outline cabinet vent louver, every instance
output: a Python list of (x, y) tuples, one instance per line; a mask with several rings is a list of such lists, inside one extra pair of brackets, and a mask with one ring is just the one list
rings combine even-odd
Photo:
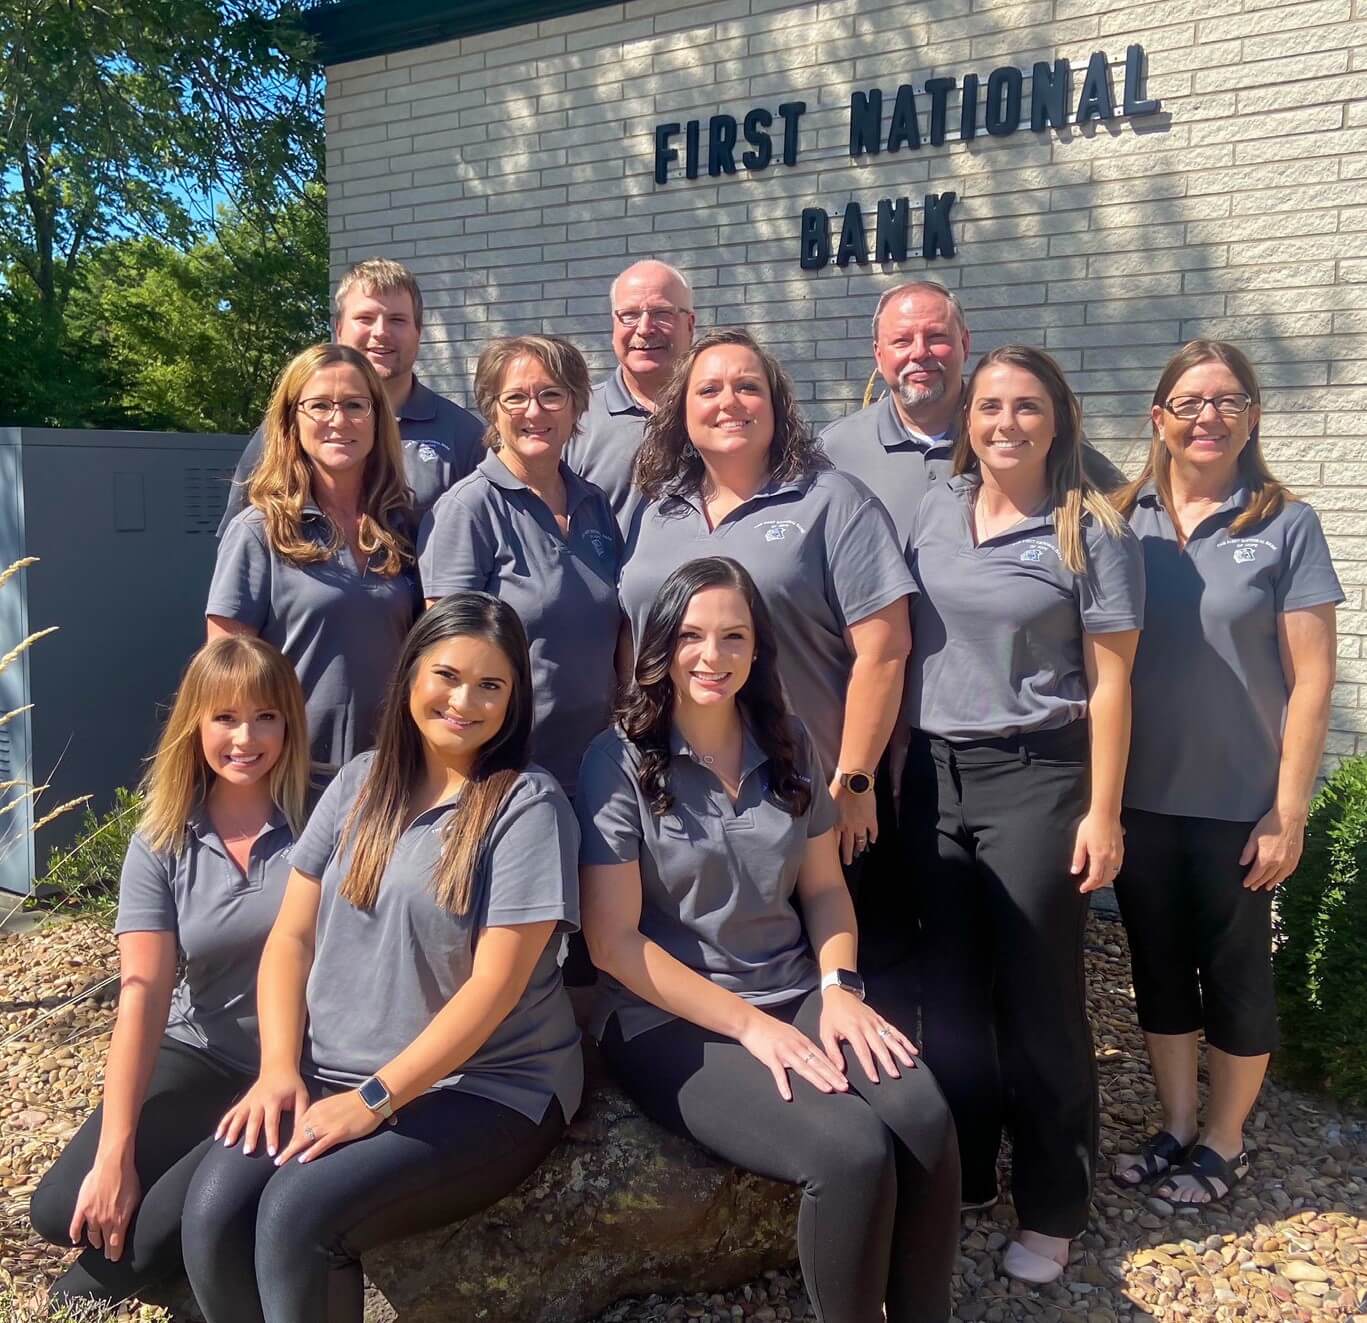
[(225, 506), (233, 470), (225, 468), (186, 467), (184, 471), (184, 532), (215, 534)]

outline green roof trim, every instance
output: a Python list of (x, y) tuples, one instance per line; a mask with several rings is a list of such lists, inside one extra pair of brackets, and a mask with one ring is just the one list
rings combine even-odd
[(329, 65), (376, 56), (598, 8), (609, 0), (397, 0), (330, 0), (304, 13), (304, 26), (317, 38), (324, 63)]

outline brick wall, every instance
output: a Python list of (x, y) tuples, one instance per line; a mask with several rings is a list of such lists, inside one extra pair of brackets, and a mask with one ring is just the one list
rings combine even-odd
[[(881, 288), (923, 272), (956, 289), (968, 312), (976, 349), (1015, 339), (1044, 345), (1060, 359), (1084, 401), (1089, 436), (1131, 470), (1142, 452), (1147, 399), (1161, 364), (1178, 343), (1199, 334), (1236, 340), (1257, 364), (1267, 392), (1263, 431), (1273, 468), (1315, 503), (1326, 525), (1346, 590), (1329, 757), (1367, 750), (1367, 104), (1367, 0), (1150, 0), (1146, 1), (860, 0), (721, 0), (685, 8), (675, 0), (632, 0), (572, 16), (329, 68), (328, 175), (334, 268), (377, 253), (403, 259), (420, 275), (429, 309), (423, 364), (428, 382), (462, 398), (481, 344), (493, 333), (547, 329), (573, 336), (598, 374), (609, 368), (606, 285), (629, 260), (657, 255), (688, 271), (702, 325), (749, 324), (781, 353), (815, 422), (854, 408), (869, 374), (869, 314)], [(1102, 48), (1119, 68), (1130, 42), (1148, 51), (1148, 94), (1164, 102), (1160, 115), (958, 142), (958, 94), (951, 96), (947, 143), (853, 161), (847, 152), (850, 92), (881, 86), (889, 107), (897, 84), (930, 78), (1068, 57), (1074, 65), (1074, 99), (1089, 55)], [(955, 190), (955, 258), (807, 272), (798, 268), (798, 219), (803, 206), (821, 205), (837, 219), (851, 197), (872, 217), (878, 198), (941, 192)], [(707, 117), (803, 99), (799, 164), (715, 179), (653, 181), (654, 127), (658, 124)]]

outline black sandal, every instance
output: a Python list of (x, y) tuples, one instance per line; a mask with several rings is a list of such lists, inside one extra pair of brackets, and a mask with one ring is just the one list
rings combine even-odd
[[(1202, 1208), (1223, 1200), (1247, 1177), (1251, 1165), (1251, 1156), (1248, 1150), (1241, 1151), (1233, 1160), (1227, 1161), (1217, 1152), (1208, 1146), (1195, 1143), (1184, 1161), (1171, 1167), (1154, 1193), (1172, 1203), (1175, 1208)], [(1203, 1201), (1174, 1198), (1177, 1192), (1172, 1182), (1183, 1176), (1194, 1179), (1204, 1190), (1209, 1198)], [(1224, 1186), (1223, 1190), (1216, 1188), (1217, 1180)]]
[(1183, 1144), (1167, 1131), (1161, 1130), (1143, 1140), (1136, 1160), (1123, 1169), (1125, 1173), (1140, 1172), (1138, 1179), (1126, 1180), (1112, 1169), (1111, 1178), (1114, 1183), (1124, 1189), (1135, 1189), (1168, 1174), (1180, 1163), (1187, 1159), (1191, 1146)]

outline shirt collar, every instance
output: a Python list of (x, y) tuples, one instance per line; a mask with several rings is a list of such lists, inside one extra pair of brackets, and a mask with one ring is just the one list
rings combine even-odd
[[(771, 475), (752, 496), (738, 505), (722, 522), (728, 522), (739, 513), (754, 505), (782, 495), (795, 494), (801, 495), (809, 489), (816, 476), (816, 470), (787, 480), (779, 480)], [(703, 512), (700, 492), (666, 491), (660, 502), (661, 508), (674, 501), (685, 504), (701, 516)]]
[[(187, 820), (187, 826), (199, 841), (222, 848), (221, 839), (213, 825), (205, 801), (201, 800), (191, 810)], [(288, 826), (288, 822), (283, 812), (278, 805), (272, 804), (270, 817), (255, 839), (259, 840), (273, 832)]]
[[(1024, 519), (1005, 530), (998, 537), (1009, 535), (1013, 537), (1025, 532), (1054, 529), (1055, 508), (1049, 503), (1046, 508)], [(974, 473), (966, 472), (949, 477), (945, 484), (955, 495), (963, 505), (967, 506), (972, 492), (980, 485), (980, 478)], [(995, 537), (987, 541), (996, 541)]]
[[(1240, 483), (1231, 494), (1208, 518), (1246, 508), (1251, 499), (1251, 494), (1246, 484)], [(1156, 481), (1151, 478), (1140, 488), (1136, 499), (1138, 503), (1154, 509), (1165, 510), (1161, 495), (1157, 488)]]
[(396, 412), (397, 419), (401, 421), (431, 421), (436, 418), (438, 397), (435, 392), (424, 386), (414, 371), (410, 393), (402, 405)]
[[(505, 491), (529, 491), (528, 486), (505, 465), (497, 452), (490, 449), (479, 465), (479, 470), (491, 484)], [(593, 493), (588, 483), (566, 465), (562, 460), (559, 466), (560, 475), (566, 486), (567, 514), (572, 515), (577, 506)]]
[(651, 413), (631, 393), (625, 382), (623, 370), (620, 365), (604, 383), (604, 402), (609, 413), (614, 415), (631, 414), (647, 418)]
[[(743, 783), (752, 772), (768, 761), (769, 757), (760, 747), (753, 735), (748, 721), (742, 718), (742, 756), (739, 782)], [(677, 726), (671, 722), (669, 734), (669, 749), (672, 757), (688, 758), (704, 770), (712, 771), (700, 755), (695, 754)]]
[(931, 436), (909, 429), (896, 408), (893, 392), (889, 390), (883, 396), (875, 408), (877, 438), (884, 448), (890, 450), (909, 445), (923, 453), (952, 446), (956, 438), (957, 427), (953, 421), (945, 432), (937, 436)]

